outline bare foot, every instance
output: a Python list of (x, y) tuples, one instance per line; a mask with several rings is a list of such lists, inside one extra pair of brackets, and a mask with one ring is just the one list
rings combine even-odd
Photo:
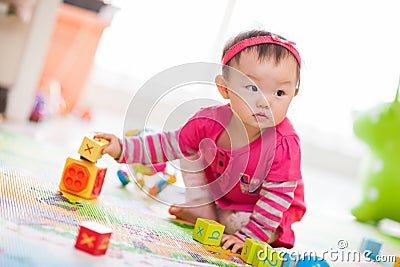
[(204, 218), (212, 220), (217, 220), (217, 215), (216, 208), (214, 203), (210, 203), (205, 205), (200, 206), (192, 205), (195, 207), (190, 207), (189, 203), (185, 203), (185, 207), (172, 205), (169, 209), (169, 213), (172, 215), (176, 216), (176, 218), (194, 224), (196, 223), (197, 218)]

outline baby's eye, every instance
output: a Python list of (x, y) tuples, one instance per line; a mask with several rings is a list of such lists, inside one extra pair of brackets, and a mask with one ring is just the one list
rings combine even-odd
[(280, 96), (284, 95), (284, 91), (282, 90), (278, 90), (274, 92), (275, 97), (276, 96)]
[(259, 91), (258, 90), (257, 86), (253, 85), (249, 85), (244, 88), (248, 89), (250, 91), (255, 92)]

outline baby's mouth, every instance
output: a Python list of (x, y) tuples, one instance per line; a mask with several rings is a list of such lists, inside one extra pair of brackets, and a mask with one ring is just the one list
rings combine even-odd
[(253, 115), (256, 119), (262, 120), (266, 120), (270, 118), (264, 113), (257, 113)]
[(259, 118), (263, 118), (268, 119), (269, 117), (264, 113), (257, 113), (253, 115), (254, 117)]

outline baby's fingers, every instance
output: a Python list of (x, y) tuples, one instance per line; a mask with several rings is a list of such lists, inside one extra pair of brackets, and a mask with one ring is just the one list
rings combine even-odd
[(241, 243), (235, 243), (232, 249), (230, 250), (234, 253), (237, 253), (241, 251), (243, 247), (243, 244)]
[(102, 133), (97, 133), (99, 134), (95, 134), (94, 137), (95, 138), (100, 138), (108, 140), (110, 143), (114, 138), (115, 140), (116, 136), (112, 134)]
[(223, 244), (222, 248), (226, 250), (230, 248), (231, 246), (235, 244), (235, 240), (234, 240), (230, 238), (226, 240), (225, 241)]
[(222, 245), (223, 244), (229, 239), (230, 239), (230, 235), (224, 234), (223, 235), (223, 236), (221, 240)]
[(106, 154), (109, 153), (109, 154), (113, 152), (113, 150), (112, 146), (108, 145), (110, 146), (108, 146), (101, 151), (102, 154)]

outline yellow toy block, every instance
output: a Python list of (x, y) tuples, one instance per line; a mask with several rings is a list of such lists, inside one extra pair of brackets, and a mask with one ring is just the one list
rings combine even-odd
[(257, 267), (273, 267), (282, 266), (283, 260), (282, 253), (272, 248), (269, 244), (265, 243), (264, 244), (263, 249), (256, 253), (253, 260), (252, 266)]
[(192, 235), (193, 239), (198, 241), (203, 244), (208, 245), (212, 245), (219, 246), (225, 229), (225, 226), (213, 220), (206, 219), (202, 218), (198, 218), (196, 221), (195, 227)]
[(400, 267), (400, 256), (396, 256), (396, 259), (394, 263), (393, 267)]
[(257, 254), (257, 252), (263, 249), (265, 243), (261, 241), (257, 240), (254, 240), (250, 238), (246, 238), (241, 254), (241, 256), (240, 256), (242, 260), (249, 264), (252, 264), (256, 254)]
[(110, 143), (106, 140), (101, 138), (90, 138), (86, 136), (85, 136), (79, 149), (78, 152), (82, 157), (92, 162), (95, 162), (102, 157), (102, 153), (100, 152)]
[(100, 195), (104, 180), (106, 174), (107, 168), (101, 168), (97, 167), (94, 163), (81, 159), (74, 159), (68, 157), (65, 164), (60, 183), (60, 190), (86, 199), (91, 199), (95, 198)]

